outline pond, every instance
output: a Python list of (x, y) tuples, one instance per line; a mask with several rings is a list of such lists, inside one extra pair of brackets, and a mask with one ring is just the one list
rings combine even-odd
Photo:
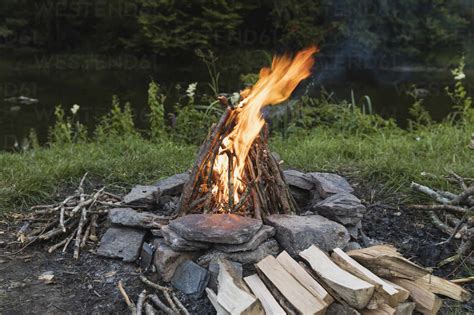
[[(118, 95), (122, 101), (131, 103), (136, 116), (136, 123), (139, 128), (146, 128), (147, 124), (146, 113), (147, 87), (151, 78), (165, 86), (174, 86), (177, 82), (184, 86), (192, 82), (199, 82), (198, 87), (206, 86), (208, 78), (206, 69), (201, 64), (178, 62), (172, 63), (155, 58), (153, 60), (125, 55), (112, 58), (102, 58), (95, 55), (49, 55), (39, 54), (25, 58), (2, 54), (0, 62), (0, 150), (10, 150), (28, 136), (31, 129), (35, 130), (41, 142), (46, 142), (48, 129), (54, 122), (54, 106), (61, 104), (67, 110), (75, 104), (80, 105), (80, 118), (91, 130), (99, 118), (110, 110), (112, 95)], [(449, 111), (449, 100), (444, 91), (444, 87), (452, 84), (452, 76), (448, 69), (439, 69), (408, 67), (402, 68), (357, 70), (335, 69), (328, 65), (320, 65), (316, 64), (314, 75), (308, 81), (311, 95), (319, 95), (322, 86), (329, 91), (334, 91), (335, 99), (350, 99), (352, 89), (357, 101), (367, 94), (370, 98), (375, 112), (387, 117), (394, 117), (403, 126), (406, 122), (412, 99), (405, 94), (412, 84), (416, 84), (426, 96), (425, 105), (435, 119), (442, 119)], [(242, 87), (239, 83), (239, 73), (225, 73), (222, 89), (227, 92), (236, 91)], [(467, 87), (472, 87), (472, 75), (468, 74)], [(23, 96), (28, 99), (18, 100), (18, 96)]]

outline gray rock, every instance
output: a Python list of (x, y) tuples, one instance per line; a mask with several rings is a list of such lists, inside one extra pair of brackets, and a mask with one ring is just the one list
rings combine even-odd
[(192, 261), (188, 260), (180, 264), (172, 278), (171, 283), (174, 287), (192, 298), (196, 299), (201, 297), (208, 283), (210, 275), (208, 271)]
[(332, 303), (328, 308), (326, 312), (326, 315), (360, 315), (360, 312), (353, 308), (336, 302), (337, 303)]
[(157, 204), (161, 193), (160, 189), (156, 186), (152, 186), (136, 185), (124, 198), (123, 200), (125, 204), (142, 205), (153, 205)]
[(276, 228), (276, 238), (280, 245), (291, 255), (296, 257), (300, 251), (304, 250), (315, 244), (323, 250), (328, 251), (338, 247), (343, 248), (348, 242), (350, 238), (347, 229), (340, 224), (318, 215), (303, 216), (291, 215), (270, 215), (265, 218), (265, 223)]
[(163, 281), (169, 282), (173, 276), (175, 272), (177, 267), (182, 263), (187, 260), (192, 260), (198, 257), (202, 253), (198, 252), (181, 252), (175, 251), (168, 246), (163, 239), (158, 238), (153, 241), (153, 244), (156, 248), (153, 260), (153, 263), (156, 268), (158, 273)]
[(198, 242), (194, 241), (189, 241), (185, 239), (171, 229), (166, 225), (161, 228), (162, 235), (167, 245), (171, 247), (174, 251), (194, 251), (204, 249), (211, 247), (209, 243)]
[(316, 185), (316, 189), (322, 198), (326, 198), (334, 194), (344, 192), (349, 193), (353, 192), (353, 189), (347, 181), (347, 180), (340, 176), (336, 174), (330, 173), (323, 173), (316, 172), (312, 173), (308, 173), (307, 175), (311, 176), (314, 181)]
[(254, 250), (262, 243), (266, 240), (274, 236), (275, 234), (275, 229), (272, 227), (267, 225), (263, 225), (252, 237), (248, 242), (241, 244), (234, 245), (226, 244), (219, 244), (214, 246), (217, 250), (229, 253), (247, 251)]
[(321, 201), (314, 205), (312, 209), (322, 215), (328, 218), (336, 221), (342, 224), (347, 225), (357, 225), (362, 218), (366, 210), (365, 206), (361, 204), (360, 200), (352, 194), (348, 193), (337, 193)]
[[(210, 288), (216, 292), (218, 291), (217, 288), (219, 269), (219, 264), (216, 262), (211, 262), (208, 268), (210, 275), (208, 286)], [(230, 263), (234, 269), (236, 274), (241, 278), (242, 278), (243, 274), (243, 267), (241, 263), (230, 261)]]
[(149, 212), (139, 212), (130, 208), (114, 208), (109, 210), (109, 214), (108, 216), (111, 223), (118, 225), (148, 229), (159, 229), (164, 221), (161, 217), (156, 215)]
[(345, 252), (353, 250), (361, 249), (362, 248), (360, 244), (356, 242), (349, 242), (343, 249), (344, 253)]
[(105, 233), (100, 241), (100, 245), (97, 251), (97, 255), (112, 258), (120, 258), (126, 262), (134, 262), (139, 256), (146, 232), (147, 231), (125, 227), (110, 227)]
[(198, 258), (197, 263), (202, 266), (206, 267), (212, 262), (216, 262), (220, 258), (226, 258), (231, 261), (238, 262), (244, 265), (252, 265), (258, 262), (264, 258), (269, 255), (277, 255), (280, 251), (278, 243), (275, 239), (269, 239), (256, 248), (255, 250), (251, 251), (231, 253), (225, 253), (218, 250), (210, 250), (204, 255)]
[(177, 195), (181, 194), (185, 183), (188, 181), (189, 177), (190, 176), (186, 173), (182, 173), (180, 174), (176, 174), (170, 177), (161, 180), (154, 184), (154, 186), (158, 187), (163, 195)]
[(288, 184), (288, 185), (296, 187), (303, 190), (310, 191), (315, 190), (316, 188), (314, 180), (311, 176), (305, 173), (295, 170), (286, 170), (285, 169), (284, 174), (285, 179)]
[(232, 214), (190, 214), (170, 221), (169, 227), (187, 240), (195, 241), (208, 242), (220, 244), (241, 244), (249, 241), (252, 237), (262, 226), (262, 222), (256, 219)]

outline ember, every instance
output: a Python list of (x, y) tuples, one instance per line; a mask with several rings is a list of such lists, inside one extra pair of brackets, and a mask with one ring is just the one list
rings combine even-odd
[[(310, 71), (314, 61), (312, 56), (317, 50), (314, 46), (297, 53), (293, 59), (286, 55), (274, 58), (271, 68), (261, 68), (259, 81), (252, 87), (241, 92), (241, 100), (235, 108), (228, 106), (219, 123), (214, 127), (201, 147), (191, 177), (184, 190), (180, 204), (180, 214), (191, 213), (234, 213), (253, 216), (257, 218), (273, 213), (294, 213), (296, 209), (295, 202), (290, 194), (278, 163), (273, 157), (268, 149), (265, 122), (261, 113), (263, 107), (280, 103), (288, 98), (299, 83), (310, 75)], [(222, 103), (227, 104), (227, 100), (221, 99)]]

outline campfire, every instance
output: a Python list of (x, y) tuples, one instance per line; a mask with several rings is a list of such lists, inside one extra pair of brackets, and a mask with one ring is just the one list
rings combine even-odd
[(265, 106), (278, 104), (288, 99), (299, 83), (310, 75), (314, 61), (312, 56), (317, 50), (314, 46), (299, 52), (292, 58), (287, 55), (274, 58), (270, 68), (262, 68), (258, 82), (253, 86), (241, 92), (241, 101), (235, 106), (230, 105), (224, 97), (220, 99), (226, 110), (218, 123), (213, 127), (200, 149), (189, 180), (184, 189), (179, 206), (179, 215), (191, 213), (227, 213), (251, 216), (260, 219), (265, 216), (275, 213), (296, 213), (296, 204), (290, 193), (279, 164), (272, 155), (268, 147), (268, 132), (261, 111)]

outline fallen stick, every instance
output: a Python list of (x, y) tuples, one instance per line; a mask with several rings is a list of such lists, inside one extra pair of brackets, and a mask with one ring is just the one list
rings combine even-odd
[(423, 193), (429, 196), (434, 199), (440, 203), (445, 204), (449, 204), (450, 200), (444, 197), (440, 194), (434, 190), (426, 186), (413, 182), (412, 182), (410, 186), (413, 189)]
[(408, 208), (416, 210), (434, 210), (436, 211), (441, 210), (445, 210), (457, 213), (463, 214), (467, 212), (468, 211), (464, 208), (459, 206), (443, 204), (444, 205), (431, 204), (433, 205), (408, 205)]
[(89, 223), (85, 231), (80, 244), (80, 248), (83, 248), (86, 244), (86, 242), (89, 236), (91, 228), (92, 223)]
[(185, 315), (190, 315), (190, 314), (186, 308), (177, 297), (175, 293), (173, 292), (171, 295), (174, 301), (178, 307), (181, 312)]
[(148, 315), (156, 315), (155, 310), (152, 305), (147, 302), (144, 303), (145, 314)]
[(136, 314), (138, 315), (142, 315), (142, 313), (143, 305), (147, 295), (147, 291), (145, 290), (143, 290), (139, 295), (136, 306)]
[(74, 249), (73, 259), (78, 259), (79, 257), (80, 245), (82, 238), (82, 230), (86, 220), (87, 220), (87, 208), (85, 207), (82, 208), (81, 217), (78, 226), (75, 240)]
[(53, 252), (58, 248), (65, 244), (67, 242), (68, 238), (68, 237), (58, 243), (49, 247), (48, 252), (48, 253), (52, 253)]
[(470, 276), (470, 277), (456, 279), (450, 280), (451, 282), (459, 285), (466, 284), (472, 282), (474, 282), (474, 276)]
[(123, 286), (122, 280), (119, 280), (117, 287), (118, 286), (119, 291), (124, 299), (126, 304), (128, 307), (132, 315), (136, 315), (137, 314), (137, 310), (135, 305), (130, 299)]
[(158, 308), (164, 312), (169, 315), (179, 315), (179, 313), (177, 313), (165, 305), (159, 298), (156, 294), (151, 294), (153, 295), (149, 295), (150, 302), (151, 300)]
[(159, 290), (163, 292), (167, 292), (171, 291), (171, 288), (165, 287), (153, 282), (148, 279), (143, 275), (140, 275), (139, 277), (142, 282), (147, 285), (155, 289)]
[(77, 232), (77, 228), (76, 228), (67, 239), (66, 243), (64, 245), (62, 252), (64, 253), (66, 250), (68, 246), (74, 237), (75, 233)]

